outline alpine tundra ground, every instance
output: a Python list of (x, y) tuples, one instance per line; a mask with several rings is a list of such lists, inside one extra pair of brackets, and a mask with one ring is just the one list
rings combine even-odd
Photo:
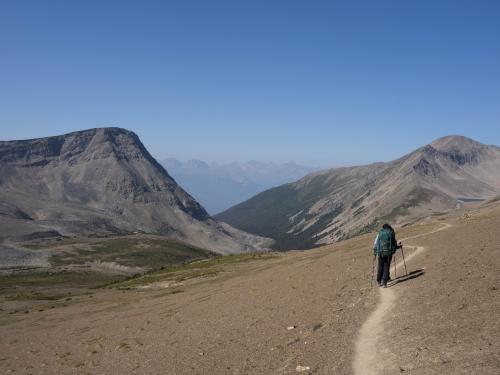
[[(397, 254), (397, 274), (391, 269), (394, 282), (386, 291), (370, 285), (373, 233), (310, 251), (282, 253), (253, 257), (231, 258), (227, 261), (212, 260), (102, 288), (90, 288), (71, 273), (53, 275), (54, 281), (19, 278), (2, 278), (0, 312), (0, 369), (2, 373), (41, 374), (289, 374), (297, 373), (326, 374), (500, 374), (500, 300), (499, 296), (500, 254), (500, 208), (497, 202), (478, 208), (467, 208), (449, 215), (437, 216), (397, 231), (398, 239), (407, 238), (404, 248), (409, 275), (405, 277), (401, 254)], [(93, 287), (101, 284), (97, 278)]]

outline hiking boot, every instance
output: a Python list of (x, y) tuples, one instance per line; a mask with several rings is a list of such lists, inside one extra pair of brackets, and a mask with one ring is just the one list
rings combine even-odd
[(385, 282), (382, 286), (383, 288), (387, 288), (387, 284)]
[(380, 281), (378, 284), (379, 287), (382, 287), (383, 285), (382, 281), (381, 283)]

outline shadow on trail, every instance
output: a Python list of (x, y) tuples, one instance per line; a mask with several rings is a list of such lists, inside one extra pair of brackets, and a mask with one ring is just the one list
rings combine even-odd
[(397, 284), (411, 280), (421, 276), (425, 274), (425, 270), (423, 269), (418, 269), (411, 272), (407, 275), (403, 275), (393, 279), (390, 285), (387, 286), (391, 287), (397, 285)]

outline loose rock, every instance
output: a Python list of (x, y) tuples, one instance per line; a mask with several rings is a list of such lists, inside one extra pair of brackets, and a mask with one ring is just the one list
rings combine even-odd
[(296, 371), (299, 372), (303, 372), (311, 370), (309, 366), (303, 366), (299, 365), (296, 367)]

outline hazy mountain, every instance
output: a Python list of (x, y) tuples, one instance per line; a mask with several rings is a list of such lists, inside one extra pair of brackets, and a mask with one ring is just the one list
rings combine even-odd
[(180, 187), (161, 165), (153, 158), (133, 132), (117, 128), (103, 128), (81, 131), (59, 136), (29, 140), (0, 142), (0, 237), (8, 237), (38, 235), (49, 235), (55, 231), (65, 235), (93, 235), (139, 231), (161, 234), (193, 245), (223, 253), (239, 252), (260, 249), (269, 245), (268, 240), (242, 232), (212, 219), (201, 205)]
[(269, 188), (296, 180), (317, 169), (299, 165), (292, 162), (283, 164), (267, 163), (252, 161), (241, 163), (233, 163), (223, 164), (214, 162), (208, 163), (198, 160), (190, 160), (185, 163), (173, 158), (169, 158), (162, 162), (171, 175), (212, 214), (220, 212), (257, 194)]
[(328, 243), (376, 228), (383, 221), (400, 224), (435, 213), (456, 208), (458, 200), (492, 198), (500, 192), (500, 148), (482, 144), (461, 136), (448, 136), (440, 139), (392, 162), (345, 168), (338, 168), (312, 173), (296, 182), (280, 186), (266, 191), (216, 216), (219, 219), (248, 232), (277, 239), (276, 247), (284, 249), (306, 247)]

